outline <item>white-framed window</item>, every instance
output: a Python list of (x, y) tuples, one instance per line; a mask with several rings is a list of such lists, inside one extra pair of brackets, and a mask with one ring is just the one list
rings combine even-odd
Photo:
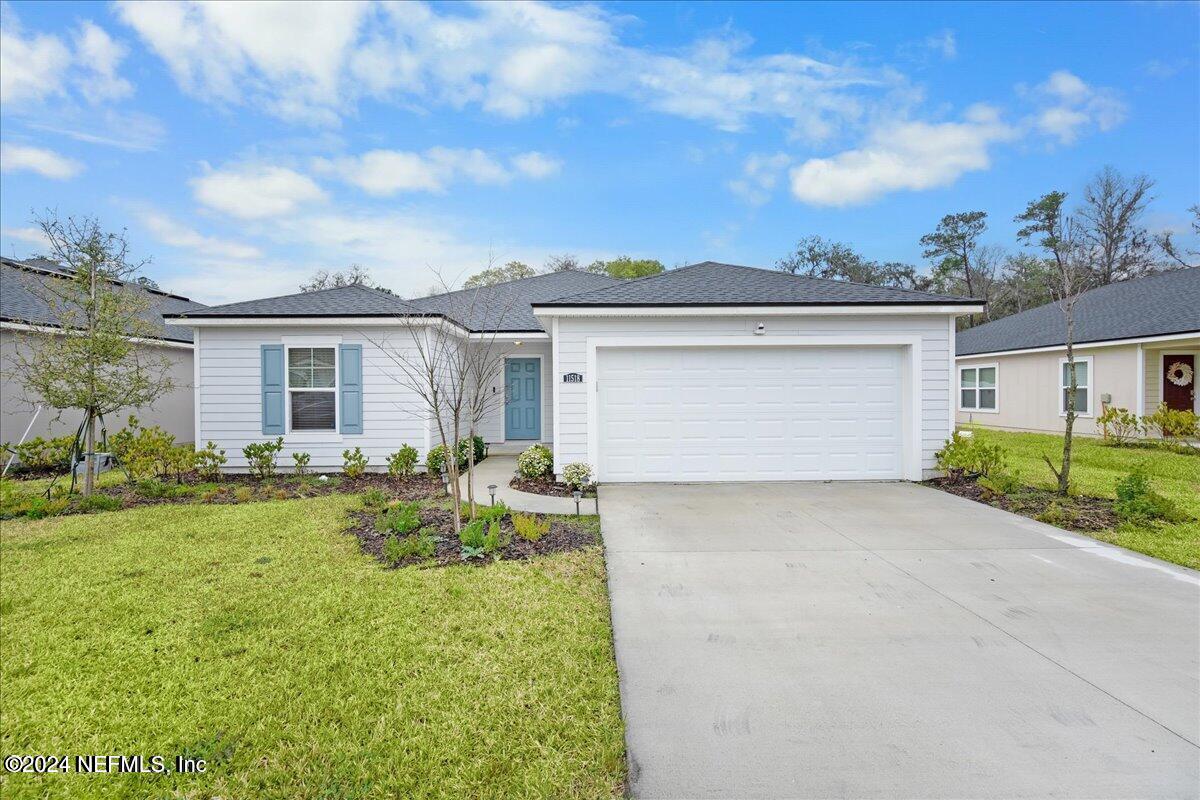
[(337, 373), (337, 346), (286, 346), (287, 368), (287, 387), (289, 432), (333, 432), (337, 430), (337, 404), (338, 400)]
[[(1092, 403), (1093, 365), (1091, 356), (1075, 356), (1074, 365), (1076, 381), (1075, 410), (1077, 416), (1092, 417)], [(1070, 370), (1066, 357), (1059, 360), (1059, 413), (1065, 417), (1069, 392)]]
[(998, 364), (979, 364), (959, 368), (959, 409), (965, 411), (996, 412), (998, 408)]

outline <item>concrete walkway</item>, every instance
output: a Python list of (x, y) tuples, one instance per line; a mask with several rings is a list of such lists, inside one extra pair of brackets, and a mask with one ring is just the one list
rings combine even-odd
[[(503, 501), (510, 509), (543, 514), (573, 515), (577, 512), (574, 498), (547, 496), (523, 492), (510, 488), (509, 483), (516, 473), (516, 457), (509, 455), (490, 455), (474, 469), (474, 491), (477, 502), (488, 503), (490, 499), (488, 485), (496, 484), (496, 501)], [(580, 514), (598, 514), (598, 501), (594, 498), (584, 498), (579, 505)], [(467, 484), (465, 475), (460, 478), (460, 486), (465, 496)]]
[(831, 798), (1196, 797), (1200, 789), (1200, 574), (925, 487), (900, 483), (603, 485), (603, 531), (633, 796), (647, 798)]

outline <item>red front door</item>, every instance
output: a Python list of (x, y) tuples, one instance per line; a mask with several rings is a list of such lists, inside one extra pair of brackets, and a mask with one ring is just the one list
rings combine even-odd
[(1163, 359), (1163, 378), (1162, 395), (1164, 403), (1170, 408), (1178, 410), (1193, 410), (1196, 383), (1195, 366), (1195, 356), (1191, 354), (1164, 354)]

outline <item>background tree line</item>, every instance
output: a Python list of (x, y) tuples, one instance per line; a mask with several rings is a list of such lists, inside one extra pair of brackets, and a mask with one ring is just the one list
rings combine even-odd
[[(915, 265), (897, 262), (878, 262), (864, 257), (847, 244), (829, 241), (815, 235), (800, 240), (793, 252), (776, 262), (777, 269), (794, 274), (979, 298), (988, 302), (985, 312), (960, 319), (960, 327), (971, 327), (1052, 302), (1060, 297), (1060, 271), (1050, 257), (1038, 249), (1016, 250), (981, 241), (988, 229), (988, 212), (970, 211), (944, 215), (933, 231), (920, 238), (924, 257), (930, 261), (929, 273), (920, 273)], [(1145, 276), (1153, 272), (1200, 264), (1200, 252), (1180, 246), (1169, 232), (1154, 234), (1143, 223), (1154, 184), (1146, 175), (1126, 176), (1106, 166), (1089, 181), (1071, 215), (1074, 233), (1074, 247), (1083, 268), (1075, 292)], [(1200, 234), (1200, 205), (1190, 207), (1192, 233)], [(1017, 235), (1019, 245), (1030, 247), (1029, 235)], [(1013, 220), (1027, 224), (1027, 210)], [(1068, 195), (1054, 192), (1061, 207)]]

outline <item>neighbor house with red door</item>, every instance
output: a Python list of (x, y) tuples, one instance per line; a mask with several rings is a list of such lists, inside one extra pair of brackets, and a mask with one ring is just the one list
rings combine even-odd
[[(1080, 296), (1075, 304), (1075, 368), (1078, 388), (1076, 432), (1094, 435), (1102, 433), (1095, 421), (1107, 406), (1121, 407), (1141, 415), (1152, 413), (1161, 402), (1172, 408), (1200, 411), (1200, 401), (1195, 390), (1197, 364), (1200, 360), (1200, 270), (1197, 266), (1096, 288)], [(1064, 428), (1069, 375), (1066, 358), (1064, 313), (1056, 302), (959, 332), (956, 338), (956, 421), (1013, 430), (1061, 432)]]

